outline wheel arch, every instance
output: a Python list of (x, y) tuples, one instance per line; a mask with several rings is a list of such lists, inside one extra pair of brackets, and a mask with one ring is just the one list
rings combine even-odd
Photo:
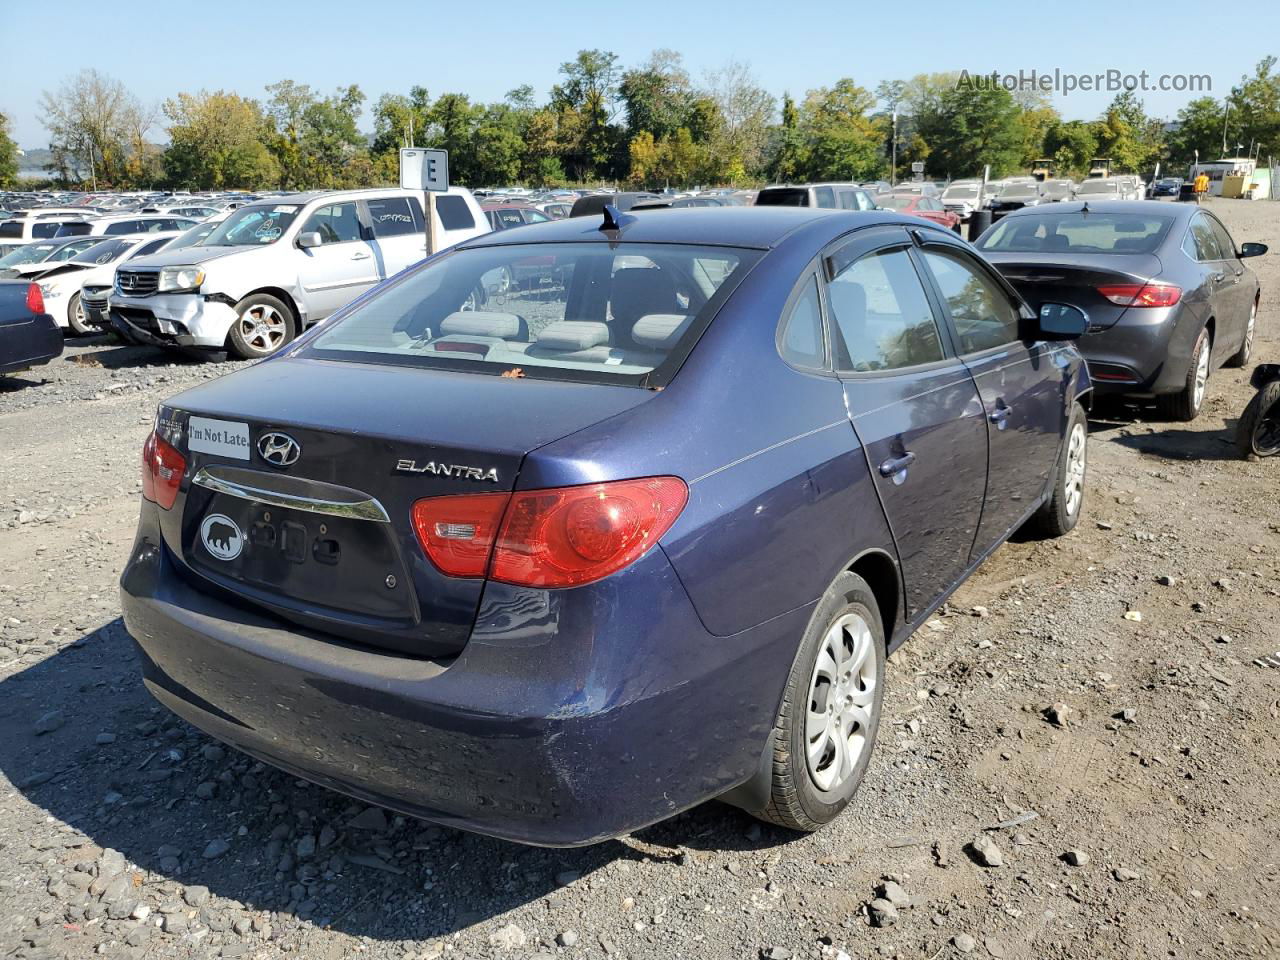
[(283, 288), (275, 286), (263, 286), (254, 289), (241, 296), (236, 302), (237, 306), (250, 297), (260, 294), (271, 296), (280, 300), (292, 311), (296, 326), (295, 335), (301, 333), (304, 317), (296, 300), (290, 292)]
[(902, 608), (902, 576), (897, 562), (884, 549), (870, 548), (861, 553), (846, 567), (846, 571), (856, 574), (866, 582), (876, 600), (887, 647), (892, 645)]

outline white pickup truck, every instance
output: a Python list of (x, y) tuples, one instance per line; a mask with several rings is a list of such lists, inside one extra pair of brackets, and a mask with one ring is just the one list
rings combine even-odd
[[(421, 194), (393, 188), (291, 195), (242, 205), (199, 244), (133, 261), (118, 271), (108, 305), (112, 324), (128, 337), (161, 346), (229, 352), (244, 359), (261, 358), (276, 351), (309, 326), (326, 318), (378, 283), (426, 257), (426, 238)], [(436, 238), (441, 249), (490, 231), (489, 223), (469, 191), (456, 187), (435, 195)]]

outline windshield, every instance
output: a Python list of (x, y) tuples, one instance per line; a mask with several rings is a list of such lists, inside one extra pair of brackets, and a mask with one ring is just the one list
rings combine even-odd
[(43, 262), (64, 245), (56, 243), (31, 243), (21, 246), (0, 258), (0, 267), (5, 267), (23, 264)]
[(464, 249), (403, 276), (358, 306), (312, 340), (304, 352), (312, 357), (470, 370), (481, 373), (560, 379), (582, 379), (650, 386), (665, 384), (719, 305), (760, 253), (744, 249), (667, 244), (570, 243), (510, 245)]
[(242, 207), (217, 226), (208, 237), (198, 245), (205, 246), (263, 245), (272, 243), (280, 237), (296, 217), (301, 208), (299, 204), (263, 204)]
[(92, 246), (77, 255), (72, 262), (87, 264), (103, 264), (113, 262), (140, 242), (136, 239), (116, 238), (103, 241)]
[(170, 250), (182, 249), (193, 246), (200, 245), (202, 240), (209, 236), (218, 225), (214, 223), (205, 223), (192, 228), (174, 239), (165, 249)]
[(976, 186), (968, 185), (949, 187), (942, 195), (944, 199), (955, 199), (959, 200), (972, 199), (977, 198), (978, 190)]
[(1001, 220), (979, 240), (978, 247), (984, 251), (1032, 253), (1151, 253), (1159, 246), (1173, 222), (1173, 217), (1146, 214), (1054, 213), (1045, 212), (1030, 216), (1014, 216)]
[(1102, 194), (1115, 193), (1119, 190), (1116, 182), (1107, 180), (1090, 180), (1081, 183), (1077, 190), (1077, 195), (1092, 194)]

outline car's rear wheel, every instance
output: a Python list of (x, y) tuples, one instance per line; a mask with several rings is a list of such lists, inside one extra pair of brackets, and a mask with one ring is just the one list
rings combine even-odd
[(1244, 340), (1239, 350), (1227, 360), (1226, 365), (1232, 367), (1244, 367), (1252, 356), (1256, 335), (1257, 299), (1251, 303)]
[(96, 331), (85, 322), (85, 315), (80, 293), (78, 292), (72, 295), (68, 302), (67, 313), (69, 329), (78, 336), (85, 336)]
[(292, 310), (279, 299), (265, 294), (250, 294), (236, 305), (237, 319), (228, 334), (228, 341), (231, 351), (242, 359), (259, 359), (275, 352), (294, 338), (296, 330), (296, 322)]
[(1062, 536), (1074, 529), (1078, 522), (1084, 506), (1087, 471), (1087, 416), (1082, 406), (1077, 402), (1073, 408), (1056, 468), (1053, 490), (1049, 498), (1032, 517), (1028, 525), (1036, 535), (1049, 538)]
[(1189, 422), (1195, 420), (1202, 408), (1210, 372), (1211, 340), (1207, 328), (1200, 332), (1191, 356), (1184, 385), (1178, 392), (1158, 397), (1157, 404), (1160, 414), (1172, 421)]
[(885, 637), (876, 599), (865, 581), (853, 573), (844, 573), (830, 586), (810, 621), (792, 669), (774, 727), (770, 802), (758, 817), (794, 830), (815, 831), (833, 820), (849, 804), (867, 769), (880, 719), (884, 687)]

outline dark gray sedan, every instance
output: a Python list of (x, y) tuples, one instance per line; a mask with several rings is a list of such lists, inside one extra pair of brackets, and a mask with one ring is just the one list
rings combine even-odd
[(1105, 205), (1074, 202), (1014, 210), (982, 235), (976, 245), (1034, 307), (1048, 301), (1073, 303), (1090, 315), (1089, 333), (1078, 342), (1098, 392), (1156, 399), (1163, 415), (1173, 420), (1190, 421), (1200, 413), (1211, 371), (1222, 365), (1243, 366), (1253, 352), (1260, 284), (1243, 259), (1267, 253), (1266, 244), (1246, 243), (1238, 247), (1222, 223), (1205, 208), (1146, 201), (1109, 201)]

